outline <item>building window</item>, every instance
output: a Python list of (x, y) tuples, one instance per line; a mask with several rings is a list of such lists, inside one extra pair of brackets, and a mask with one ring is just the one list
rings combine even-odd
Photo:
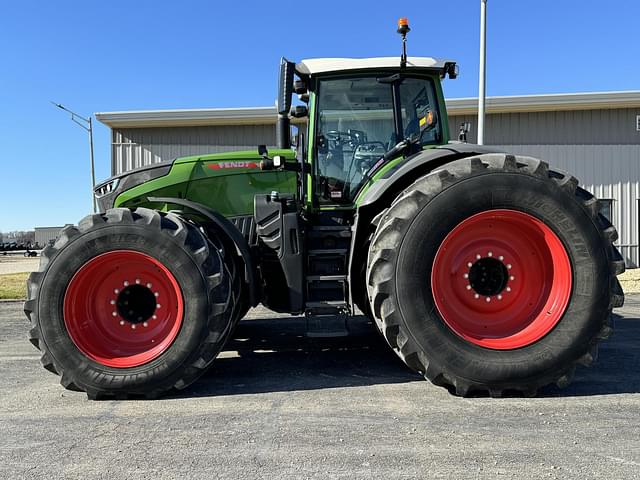
[(599, 208), (600, 212), (599, 213), (609, 220), (612, 224), (613, 222), (612, 217), (612, 213), (613, 199), (599, 199)]

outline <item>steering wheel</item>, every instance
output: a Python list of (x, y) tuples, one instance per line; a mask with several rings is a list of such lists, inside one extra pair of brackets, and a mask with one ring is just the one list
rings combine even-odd
[(349, 132), (345, 132), (336, 130), (331, 130), (327, 132), (326, 132), (325, 136), (328, 140), (335, 141), (345, 141), (349, 141), (351, 140), (351, 136)]

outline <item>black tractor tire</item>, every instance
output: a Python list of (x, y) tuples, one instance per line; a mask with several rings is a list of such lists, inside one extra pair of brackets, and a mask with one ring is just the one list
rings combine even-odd
[[(135, 209), (115, 208), (103, 213), (86, 216), (78, 225), (65, 227), (55, 245), (43, 249), (39, 271), (31, 274), (28, 280), (28, 299), (23, 308), (31, 323), (30, 340), (42, 352), (41, 361), (46, 369), (61, 376), (61, 384), (70, 390), (85, 391), (89, 398), (155, 398), (170, 391), (183, 389), (199, 378), (214, 360), (228, 338), (233, 322), (233, 312), (237, 310), (232, 293), (232, 279), (218, 251), (197, 226), (173, 214), (142, 208)], [(88, 295), (84, 305), (81, 296), (73, 296), (74, 302), (68, 301), (74, 277), (94, 261), (117, 252), (126, 252), (134, 258), (146, 258), (155, 269), (151, 272), (168, 272), (167, 292), (174, 291), (173, 305), (155, 305), (157, 318), (181, 318), (163, 351), (149, 350), (148, 361), (132, 362), (127, 357), (122, 365), (113, 365), (111, 361), (103, 361), (80, 348), (72, 338), (71, 322), (82, 320), (89, 329), (94, 318), (104, 318), (104, 310), (116, 317), (118, 312), (106, 302), (94, 305), (92, 296)], [(117, 331), (115, 325), (109, 326), (105, 335), (86, 336), (86, 341), (101, 353), (113, 328), (116, 335), (127, 335)], [(148, 325), (121, 320), (119, 324), (150, 336), (155, 330), (150, 316)], [(109, 264), (95, 268), (95, 286), (76, 288), (93, 288), (99, 299), (101, 272), (115, 267)], [(84, 317), (67, 315), (67, 304), (71, 308), (76, 304), (93, 314)], [(180, 303), (181, 315), (164, 313)], [(116, 288), (118, 310), (126, 288), (119, 292)], [(151, 282), (135, 287), (151, 289)], [(164, 297), (157, 293), (158, 303)]]
[[(500, 154), (489, 154), (452, 162), (419, 179), (397, 197), (382, 214), (369, 250), (367, 273), (368, 295), (375, 321), (389, 344), (406, 364), (432, 382), (460, 396), (488, 394), (492, 396), (517, 395), (534, 396), (540, 388), (554, 383), (561, 387), (568, 386), (577, 365), (590, 365), (596, 356), (598, 342), (611, 334), (611, 309), (623, 305), (624, 295), (616, 276), (624, 271), (624, 260), (613, 244), (617, 237), (616, 230), (600, 212), (598, 202), (593, 195), (578, 186), (578, 181), (570, 175), (549, 169), (547, 163), (533, 158)], [(495, 209), (507, 209), (542, 222), (557, 236), (569, 260), (567, 270), (572, 275), (571, 286), (567, 291), (566, 306), (551, 329), (530, 343), (514, 348), (487, 347), (460, 334), (444, 319), (434, 295), (432, 278), (434, 264), (441, 246), (450, 233), (469, 218)], [(472, 262), (461, 264), (472, 267)]]
[(244, 279), (244, 274), (245, 264), (243, 259), (232, 242), (225, 233), (220, 230), (217, 226), (202, 220), (196, 220), (196, 224), (201, 225), (201, 230), (210, 241), (214, 245), (223, 261), (230, 281), (231, 295), (230, 307), (228, 313), (232, 325), (231, 330), (232, 335), (241, 319), (244, 318), (250, 308), (248, 294), (248, 286)]

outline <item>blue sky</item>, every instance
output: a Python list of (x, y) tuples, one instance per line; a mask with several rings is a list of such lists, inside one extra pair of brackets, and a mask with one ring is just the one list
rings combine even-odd
[[(462, 76), (444, 86), (448, 98), (475, 96), (477, 92), (479, 15), (479, 0), (390, 2), (323, 0), (304, 12), (304, 2), (242, 0), (237, 2), (183, 1), (38, 1), (0, 2), (0, 231), (76, 222), (91, 209), (88, 149), (85, 133), (48, 102), (52, 99), (86, 115), (93, 112), (118, 110), (255, 106), (271, 105), (275, 99), (277, 63), (282, 54), (291, 59), (344, 56), (359, 57), (397, 55), (401, 48), (394, 24), (399, 16), (408, 16), (412, 27), (408, 46), (409, 54), (452, 58), (459, 62)], [(544, 1), (488, 0), (488, 95), (503, 95), (640, 89), (637, 22), (640, 17), (640, 1)], [(104, 125), (96, 124), (96, 156), (98, 181), (109, 176), (109, 131)]]

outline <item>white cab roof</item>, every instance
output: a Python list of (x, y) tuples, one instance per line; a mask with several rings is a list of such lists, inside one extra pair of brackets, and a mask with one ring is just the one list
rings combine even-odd
[[(303, 60), (296, 65), (296, 69), (300, 74), (311, 75), (329, 72), (351, 70), (371, 69), (392, 68), (400, 66), (400, 55), (392, 57), (358, 58), (329, 58), (307, 59)], [(449, 60), (437, 59), (430, 57), (407, 57), (407, 68), (419, 68), (442, 69)]]

